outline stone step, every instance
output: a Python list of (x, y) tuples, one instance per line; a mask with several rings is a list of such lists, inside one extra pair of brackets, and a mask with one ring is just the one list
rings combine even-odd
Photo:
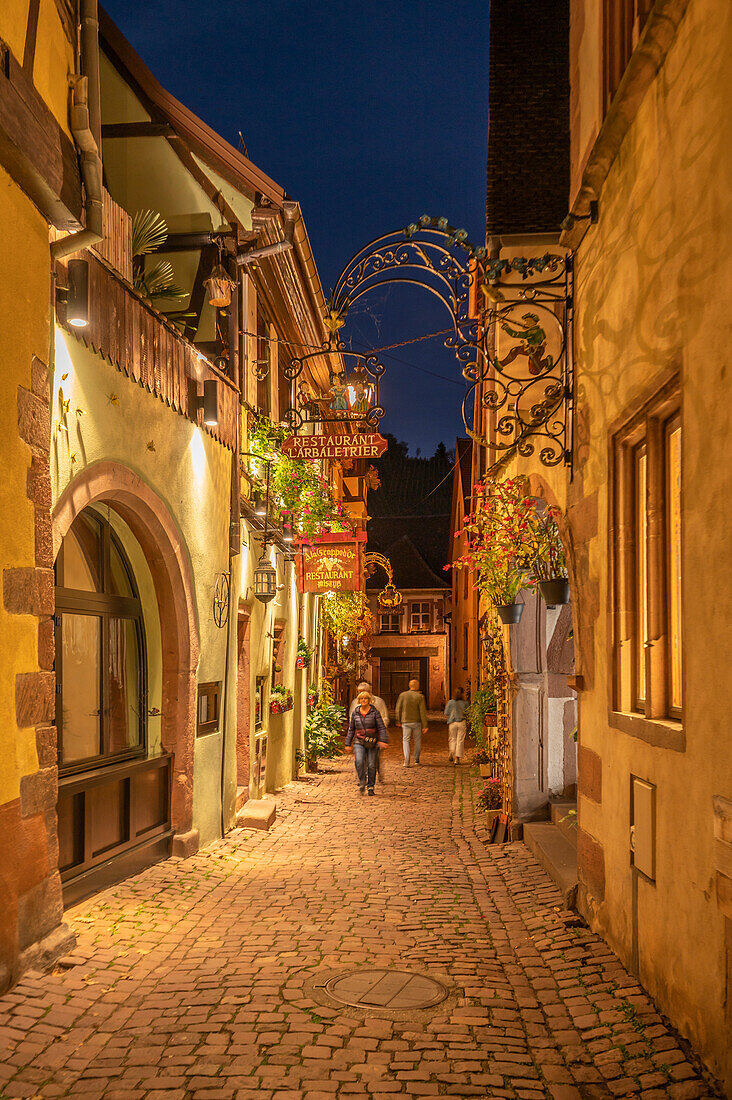
[(235, 810), (239, 811), (247, 801), (249, 796), (249, 788), (242, 786), (238, 786), (236, 796)]
[(276, 818), (276, 803), (273, 798), (265, 797), (261, 799), (249, 799), (236, 815), (236, 826), (240, 828), (250, 828), (262, 830), (269, 830)]
[(563, 799), (550, 802), (550, 820), (553, 825), (557, 826), (576, 850), (577, 844), (577, 804), (576, 800)]
[(577, 867), (577, 852), (560, 828), (549, 822), (524, 823), (523, 836), (524, 842), (560, 889), (566, 908), (575, 908), (578, 882)]

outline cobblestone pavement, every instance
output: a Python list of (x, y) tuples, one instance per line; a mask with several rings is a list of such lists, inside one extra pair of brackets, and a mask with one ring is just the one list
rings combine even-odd
[[(444, 729), (430, 734), (420, 767), (400, 768), (395, 745), (388, 760), (388, 782), (373, 799), (357, 795), (350, 757), (282, 793), (278, 821), (269, 834), (239, 830), (185, 862), (168, 861), (94, 897), (68, 915), (79, 938), (74, 965), (47, 976), (30, 974), (0, 1001), (0, 1096), (173, 1100), (180, 1098), (262, 1098), (266, 1100), (329, 1100), (362, 1096), (570, 1098), (624, 1096), (689, 1098), (718, 1095), (609, 948), (562, 907), (559, 893), (522, 844), (487, 848), (483, 823), (473, 810), (479, 783), (475, 768), (447, 766)], [(368, 964), (406, 969), (437, 977), (449, 985), (450, 997), (435, 1008), (394, 1014), (337, 1006), (320, 986), (335, 972)]]

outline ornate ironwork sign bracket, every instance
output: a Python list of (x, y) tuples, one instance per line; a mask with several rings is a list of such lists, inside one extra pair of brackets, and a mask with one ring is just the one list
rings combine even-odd
[[(463, 419), (469, 435), (482, 445), (493, 450), (498, 456), (488, 473), (498, 468), (513, 452), (528, 458), (539, 448), (539, 459), (544, 466), (572, 465), (573, 445), (574, 385), (571, 330), (573, 304), (571, 255), (548, 253), (540, 257), (491, 260), (484, 264), (480, 291), (485, 299), (483, 318), (483, 354), (476, 365), (462, 371), (471, 384), (463, 402)], [(485, 411), (494, 413), (487, 434), (483, 431)]]
[(363, 556), (365, 577), (370, 577), (379, 566), (387, 575), (387, 583), (382, 591), (377, 595), (378, 602), (381, 607), (387, 609), (393, 609), (399, 607), (403, 601), (403, 595), (393, 584), (393, 572), (391, 564), (388, 558), (376, 552), (369, 552)]
[[(418, 286), (434, 295), (447, 310), (451, 322), (443, 344), (455, 352), (468, 387), (463, 403), (463, 418), (468, 435), (497, 455), (493, 471), (513, 452), (528, 457), (539, 447), (539, 460), (545, 465), (572, 464), (574, 380), (571, 354), (572, 258), (556, 252), (529, 258), (489, 259), (485, 248), (472, 246), (465, 230), (452, 227), (446, 219), (424, 216), (407, 227), (369, 242), (348, 261), (338, 278), (328, 302), (325, 323), (330, 335), (322, 347), (294, 360), (283, 370), (295, 390), (292, 407), (285, 411), (283, 418), (295, 435), (309, 424), (330, 424), (361, 430), (376, 430), (384, 411), (379, 399), (379, 381), (385, 369), (375, 352), (363, 354), (344, 347), (340, 333), (355, 302), (374, 289), (399, 283)], [(328, 362), (330, 389), (324, 393), (313, 393), (308, 381), (300, 377), (309, 360)]]

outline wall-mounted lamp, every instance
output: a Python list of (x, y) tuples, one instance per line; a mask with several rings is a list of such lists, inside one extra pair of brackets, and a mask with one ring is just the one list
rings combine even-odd
[(262, 603), (268, 603), (275, 597), (277, 589), (277, 573), (266, 554), (266, 544), (253, 576), (254, 584), (254, 595)]
[(209, 380), (205, 380), (203, 384), (203, 396), (198, 395), (197, 390), (193, 396), (193, 407), (194, 413), (202, 409), (204, 424), (208, 426), (218, 426), (218, 382), (214, 379)]
[(67, 267), (67, 277), (68, 285), (64, 287), (57, 287), (56, 294), (57, 302), (65, 305), (65, 313), (66, 323), (77, 328), (87, 327), (89, 320), (89, 267), (88, 260), (82, 259), (69, 259)]

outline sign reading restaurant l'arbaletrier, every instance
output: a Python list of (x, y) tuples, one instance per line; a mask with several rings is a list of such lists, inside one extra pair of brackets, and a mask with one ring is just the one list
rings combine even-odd
[(293, 459), (303, 459), (376, 458), (383, 454), (387, 447), (387, 440), (378, 433), (345, 432), (316, 436), (293, 436), (285, 440), (282, 445), (282, 452)]
[(354, 591), (360, 589), (360, 545), (358, 541), (350, 539), (346, 541), (320, 541), (314, 545), (301, 548), (301, 565), (302, 591), (316, 593)]

